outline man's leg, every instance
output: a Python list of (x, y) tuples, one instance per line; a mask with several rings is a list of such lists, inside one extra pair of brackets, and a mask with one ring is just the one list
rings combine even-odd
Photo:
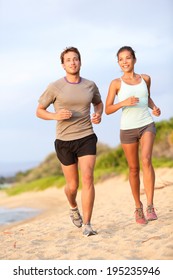
[(90, 223), (91, 219), (94, 202), (95, 197), (94, 180), (94, 168), (96, 157), (95, 155), (88, 155), (79, 158), (79, 163), (81, 172), (82, 188), (82, 203), (83, 215), (83, 219), (85, 224)]
[(74, 225), (78, 227), (81, 227), (83, 222), (82, 219), (82, 218), (78, 209), (76, 198), (77, 197), (77, 193), (79, 182), (78, 167), (77, 163), (74, 164), (66, 166), (62, 164), (61, 164), (64, 175), (66, 180), (65, 193), (69, 203), (70, 207), (70, 217)]
[(66, 181), (65, 192), (66, 195), (69, 203), (72, 208), (75, 208), (77, 205), (76, 199), (79, 182), (78, 169), (77, 163), (74, 164), (66, 166), (62, 164), (61, 164), (64, 176)]

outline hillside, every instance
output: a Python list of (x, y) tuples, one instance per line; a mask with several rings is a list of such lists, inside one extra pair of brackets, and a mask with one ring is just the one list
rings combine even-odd
[(159, 122), (157, 122), (156, 125), (157, 133), (153, 149), (153, 156), (156, 157), (165, 157), (173, 160), (173, 118), (168, 119), (170, 120), (166, 120)]
[[(9, 192), (13, 192), (13, 194), (29, 190), (44, 189), (54, 185), (61, 187), (65, 182), (64, 178), (59, 161), (58, 161), (55, 153), (52, 153), (46, 157), (46, 158), (41, 164), (34, 168), (25, 172), (21, 172), (17, 173), (14, 179), (15, 184)], [(102, 143), (98, 143), (97, 153), (97, 157), (95, 169), (95, 182), (102, 180), (113, 175), (123, 173), (127, 174), (127, 165), (123, 150), (120, 145), (115, 148), (110, 148), (109, 146)], [(173, 167), (173, 117), (169, 120), (163, 121), (156, 123), (157, 134), (153, 150), (153, 165), (156, 167)]]
[[(18, 182), (31, 182), (31, 181), (50, 176), (59, 176), (63, 175), (60, 163), (57, 158), (56, 153), (51, 153), (46, 157), (44, 161), (35, 168), (29, 170), (25, 172), (19, 172), (16, 174), (15, 181)], [(103, 154), (105, 154), (110, 151), (112, 150), (109, 146), (101, 143), (98, 144), (97, 153), (98, 157)]]
[[(155, 143), (153, 149), (153, 158), (162, 158), (173, 159), (173, 117), (169, 120), (165, 120), (160, 122), (156, 122), (157, 135), (156, 136)], [(21, 181), (30, 181), (49, 176), (57, 176), (62, 175), (62, 173), (59, 161), (58, 161), (55, 153), (50, 153), (42, 163), (35, 168), (27, 171), (28, 172), (20, 172), (16, 174), (16, 181), (20, 182)], [(119, 146), (115, 148), (111, 148), (107, 145), (98, 142), (96, 168), (103, 168), (107, 169), (109, 167), (115, 167), (119, 164), (124, 167), (126, 164), (125, 158), (122, 151), (121, 147)], [(122, 165), (122, 159), (125, 162)]]

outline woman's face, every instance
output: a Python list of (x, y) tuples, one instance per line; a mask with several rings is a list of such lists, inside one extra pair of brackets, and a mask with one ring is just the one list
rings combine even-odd
[(120, 52), (118, 56), (118, 63), (123, 72), (130, 72), (134, 70), (134, 64), (136, 63), (136, 59), (133, 56), (130, 51), (126, 50), (125, 50), (121, 52)]

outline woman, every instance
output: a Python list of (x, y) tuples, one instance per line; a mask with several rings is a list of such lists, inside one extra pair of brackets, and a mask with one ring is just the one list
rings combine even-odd
[[(135, 73), (134, 68), (136, 61), (135, 51), (130, 46), (123, 46), (117, 53), (118, 63), (123, 73), (122, 77), (113, 80), (110, 84), (106, 102), (105, 110), (106, 114), (110, 114), (114, 113), (120, 109), (122, 109), (122, 114), (120, 128), (120, 141), (126, 157), (129, 169), (129, 180), (136, 208), (135, 215), (136, 222), (140, 224), (145, 224), (149, 221), (156, 220), (157, 218), (153, 204), (155, 177), (155, 173), (153, 168), (151, 159), (154, 140), (156, 132), (155, 124), (154, 124), (153, 119), (149, 111), (148, 107), (152, 109), (153, 115), (158, 116), (162, 113), (150, 97), (150, 87), (151, 81), (149, 76), (145, 74), (139, 74)], [(143, 180), (147, 201), (146, 218), (143, 211), (143, 205), (140, 199), (140, 174), (139, 151), (139, 142), (141, 146), (141, 160), (143, 172)], [(117, 95), (119, 102), (113, 103)]]

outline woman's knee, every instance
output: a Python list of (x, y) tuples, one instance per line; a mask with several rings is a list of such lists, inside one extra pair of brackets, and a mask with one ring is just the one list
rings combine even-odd
[(143, 168), (147, 168), (151, 166), (152, 165), (151, 162), (151, 157), (150, 156), (146, 156), (142, 158), (142, 164)]
[(129, 169), (130, 175), (134, 176), (138, 176), (139, 174), (140, 169), (139, 166), (130, 166)]

